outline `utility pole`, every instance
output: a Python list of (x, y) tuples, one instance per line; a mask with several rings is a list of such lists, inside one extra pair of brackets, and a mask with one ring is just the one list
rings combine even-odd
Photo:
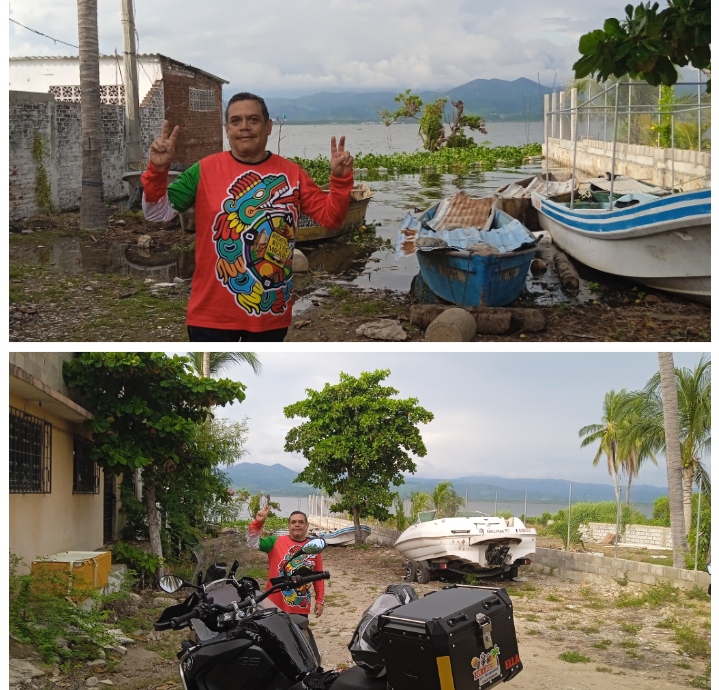
[(125, 155), (126, 171), (140, 171), (144, 166), (141, 138), (139, 106), (138, 79), (133, 0), (122, 0), (122, 18), (124, 42), (125, 100), (125, 132), (126, 136), (125, 145)]

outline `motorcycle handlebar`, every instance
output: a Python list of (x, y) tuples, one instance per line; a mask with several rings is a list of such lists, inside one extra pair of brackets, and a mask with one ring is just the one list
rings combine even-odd
[(327, 571), (320, 571), (307, 575), (291, 575), (269, 578), (270, 583), (274, 586), (282, 585), (286, 585), (292, 588), (296, 588), (308, 583), (324, 579), (330, 579), (330, 573)]
[(198, 606), (194, 608), (187, 613), (173, 618), (169, 620), (170, 626), (174, 629), (176, 629), (182, 624), (189, 621), (194, 618), (199, 618), (202, 612), (202, 608)]

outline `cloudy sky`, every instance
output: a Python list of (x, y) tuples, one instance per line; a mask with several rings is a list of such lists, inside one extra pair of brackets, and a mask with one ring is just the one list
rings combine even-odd
[[(579, 4), (576, 0), (504, 0), (498, 4), (471, 0), (390, 0), (299, 0), (268, 3), (225, 2), (218, 0), (135, 0), (135, 19), (139, 53), (160, 53), (204, 70), (229, 81), (228, 90), (249, 89), (270, 97), (339, 89), (451, 88), (476, 78), (513, 80), (523, 76), (550, 86), (572, 78), (571, 66), (578, 57), (577, 46), (580, 35), (601, 26), (607, 17), (623, 18), (626, 0), (596, 0)], [(77, 55), (77, 50), (60, 42), (77, 45), (77, 0), (10, 0), (9, 56)], [(102, 54), (122, 54), (121, 0), (98, 2), (99, 47)]]
[[(582, 426), (601, 421), (603, 397), (610, 389), (640, 389), (658, 369), (656, 353), (514, 353), (324, 352), (306, 353), (285, 351), (259, 354), (263, 370), (256, 376), (247, 365), (233, 368), (226, 375), (247, 385), (245, 402), (216, 410), (218, 415), (237, 420), (247, 417), (249, 428), (246, 462), (269, 464), (280, 463), (298, 472), (305, 466), (304, 458), (283, 452), (284, 438), (288, 430), (302, 420), (284, 418), (283, 407), (306, 397), (305, 389), (321, 390), (326, 383), (338, 384), (340, 371), (358, 377), (362, 372), (388, 368), (391, 373), (384, 383), (397, 389), (401, 398), (415, 397), (420, 405), (434, 414), (434, 421), (420, 427), (428, 452), (424, 458), (417, 458), (418, 477), (449, 478), (470, 475), (558, 478), (579, 482), (610, 483), (605, 461), (598, 468), (591, 465), (596, 450), (580, 448), (579, 430)], [(651, 466), (639, 477), (639, 483), (665, 485), (667, 473), (662, 462), (658, 467)], [(693, 368), (700, 360), (701, 353), (675, 353), (675, 366)]]

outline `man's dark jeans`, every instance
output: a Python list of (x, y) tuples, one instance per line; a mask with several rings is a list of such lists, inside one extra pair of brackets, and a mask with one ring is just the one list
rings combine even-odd
[(265, 331), (255, 332), (244, 330), (231, 330), (210, 328), (193, 326), (187, 325), (189, 340), (192, 342), (283, 342), (289, 328), (276, 329)]

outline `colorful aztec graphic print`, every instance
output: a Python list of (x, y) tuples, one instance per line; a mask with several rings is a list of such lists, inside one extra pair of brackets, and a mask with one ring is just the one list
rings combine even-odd
[(228, 188), (228, 196), (223, 202), (221, 211), (216, 215), (213, 226), (213, 238), (217, 255), (216, 277), (236, 298), (238, 305), (250, 315), (260, 315), (264, 313), (283, 314), (287, 309), (292, 287), (292, 257), (298, 217), (299, 193), (297, 188), (292, 188), (285, 174), (269, 174), (262, 176), (253, 170), (239, 176)]
[[(277, 575), (278, 576), (288, 572), (291, 574), (304, 566), (314, 571), (315, 559), (314, 555), (302, 554), (298, 556), (293, 555), (300, 550), (301, 545), (292, 545), (279, 563)], [(304, 585), (298, 589), (294, 589), (282, 590), (281, 593), (286, 604), (292, 607), (305, 608), (310, 606), (311, 593), (308, 585)]]

